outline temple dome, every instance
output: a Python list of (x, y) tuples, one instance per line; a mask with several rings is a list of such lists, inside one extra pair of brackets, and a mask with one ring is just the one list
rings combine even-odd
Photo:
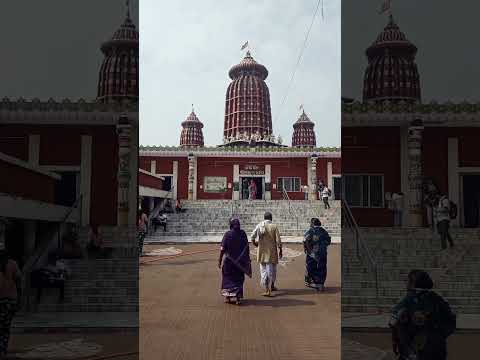
[(185, 120), (181, 123), (182, 129), (180, 139), (180, 147), (204, 147), (204, 141), (202, 129), (203, 129), (203, 125), (198, 118), (194, 111), (192, 111)]
[(104, 55), (104, 59), (99, 72), (99, 76), (97, 96), (97, 100), (101, 102), (115, 102), (124, 100), (138, 102), (139, 90), (138, 84), (139, 72), (139, 36), (136, 28), (130, 17), (129, 11), (121, 27), (115, 31), (113, 35), (109, 40), (102, 44), (101, 49)]
[(294, 129), (292, 137), (292, 147), (316, 147), (316, 138), (314, 128), (314, 124), (307, 115), (304, 110), (300, 116), (293, 126)]
[(391, 15), (388, 24), (372, 44), (366, 51), (368, 62), (364, 77), (363, 100), (366, 102), (372, 101), (376, 102), (380, 101), (396, 101), (419, 102), (421, 98), (420, 89), (420, 80), (415, 58), (417, 51), (416, 46), (411, 43), (395, 22)]
[(227, 89), (225, 107), (224, 130), (224, 144), (239, 144), (238, 139), (243, 141), (240, 143), (250, 144), (250, 140), (254, 139), (256, 144), (260, 146), (270, 145), (274, 145), (273, 136), (269, 89), (265, 82), (268, 75), (268, 71), (266, 67), (256, 62), (248, 51), (242, 61), (230, 69), (229, 75), (232, 80)]

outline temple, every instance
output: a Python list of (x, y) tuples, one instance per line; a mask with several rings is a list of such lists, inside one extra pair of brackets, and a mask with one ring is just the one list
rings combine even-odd
[(331, 188), (336, 199), (341, 197), (340, 148), (316, 147), (316, 140), (313, 123), (304, 111), (293, 125), (292, 146), (286, 146), (280, 136), (275, 136), (273, 131), (269, 90), (265, 81), (268, 75), (268, 69), (254, 60), (249, 51), (244, 58), (227, 72), (231, 80), (226, 92), (223, 143), (216, 146), (205, 146), (203, 138), (203, 125), (193, 111), (182, 124), (179, 147), (140, 146), (140, 194), (145, 207), (153, 209), (158, 201), (166, 198), (197, 201), (204, 200), (245, 200), (249, 198), (248, 187), (253, 181), (256, 185), (256, 200), (305, 200), (318, 200), (317, 185), (321, 180)]
[[(0, 180), (0, 246), (6, 248), (10, 256), (18, 262), (24, 275), (25, 312), (80, 311), (138, 311), (138, 302), (135, 296), (137, 267), (136, 220), (138, 151), (138, 32), (128, 12), (125, 19), (113, 36), (100, 47), (105, 59), (99, 66), (98, 86), (91, 91), (98, 96), (90, 100), (78, 99), (50, 100), (46, 101), (3, 98), (0, 102), (0, 170), (3, 175)], [(64, 303), (58, 303), (49, 294), (39, 303), (35, 304), (35, 290), (30, 277), (33, 271), (45, 265), (50, 254), (63, 258), (74, 257), (65, 261), (77, 278), (82, 276), (82, 281), (66, 281)], [(90, 230), (97, 229), (110, 253), (109, 259), (92, 259), (85, 256), (90, 238)], [(118, 279), (115, 270), (127, 278), (126, 288), (118, 291), (114, 280), (107, 286), (91, 289), (90, 285), (105, 279)], [(125, 296), (125, 291), (130, 292), (133, 296)]]
[(479, 123), (480, 113), (479, 104), (463, 103), (421, 103), (421, 86), (419, 73), (415, 60), (417, 49), (407, 38), (390, 15), (387, 25), (367, 51), (368, 64), (365, 72), (363, 88), (363, 102), (342, 100), (342, 138), (344, 190), (345, 196), (359, 225), (364, 226), (392, 226), (394, 219), (388, 203), (393, 193), (403, 193), (405, 201), (402, 225), (413, 227), (431, 226), (432, 219), (423, 202), (426, 185), (431, 184), (457, 204), (460, 215), (452, 221), (452, 226), (471, 227), (480, 227), (480, 193), (476, 184), (480, 179), (480, 162), (475, 149), (480, 133)]

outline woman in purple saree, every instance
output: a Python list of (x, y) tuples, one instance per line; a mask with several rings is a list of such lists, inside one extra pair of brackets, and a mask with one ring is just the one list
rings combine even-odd
[[(221, 246), (218, 267), (222, 269), (222, 276), (221, 293), (225, 298), (225, 303), (230, 303), (232, 298), (236, 298), (236, 304), (240, 304), (243, 294), (243, 286), (245, 278), (245, 274), (250, 277), (252, 276), (248, 240), (246, 233), (240, 227), (240, 222), (237, 218), (230, 221), (230, 230), (224, 234)], [(223, 264), (221, 263), (224, 257)]]

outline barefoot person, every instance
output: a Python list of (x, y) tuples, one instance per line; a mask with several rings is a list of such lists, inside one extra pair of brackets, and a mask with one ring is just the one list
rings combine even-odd
[(243, 296), (243, 286), (246, 274), (250, 277), (252, 276), (248, 240), (246, 233), (240, 227), (240, 222), (237, 218), (230, 221), (230, 230), (224, 236), (222, 241), (218, 263), (218, 267), (222, 269), (222, 276), (221, 293), (225, 298), (225, 303), (230, 303), (232, 298), (236, 300), (236, 304), (239, 305)]
[(251, 238), (253, 244), (257, 247), (257, 260), (260, 265), (261, 284), (265, 289), (264, 296), (272, 296), (272, 291), (276, 291), (275, 285), (278, 260), (282, 258), (282, 245), (278, 227), (272, 223), (272, 215), (269, 211), (264, 214), (264, 220), (258, 224), (252, 233)]
[(407, 294), (392, 310), (391, 319), (389, 323), (392, 333), (392, 348), (398, 359), (447, 360), (447, 339), (456, 329), (456, 317), (452, 312), (448, 303), (440, 296), (433, 291), (433, 282), (428, 274), (421, 270), (413, 270), (408, 274), (407, 289)]
[(306, 262), (305, 285), (324, 292), (324, 285), (327, 274), (327, 249), (331, 242), (330, 236), (326, 230), (321, 227), (321, 221), (317, 218), (311, 218), (311, 228), (305, 232), (304, 239), (304, 247), (306, 255)]

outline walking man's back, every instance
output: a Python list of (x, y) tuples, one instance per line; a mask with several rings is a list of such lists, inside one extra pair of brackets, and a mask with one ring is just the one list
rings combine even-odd
[(271, 296), (271, 292), (276, 290), (275, 286), (276, 274), (276, 269), (279, 259), (282, 258), (282, 247), (280, 235), (277, 225), (272, 223), (272, 215), (270, 212), (266, 212), (264, 216), (264, 220), (258, 224), (252, 233), (251, 238), (253, 244), (257, 247), (257, 260), (260, 265), (261, 280), (261, 284), (266, 290), (263, 295), (267, 296)]

